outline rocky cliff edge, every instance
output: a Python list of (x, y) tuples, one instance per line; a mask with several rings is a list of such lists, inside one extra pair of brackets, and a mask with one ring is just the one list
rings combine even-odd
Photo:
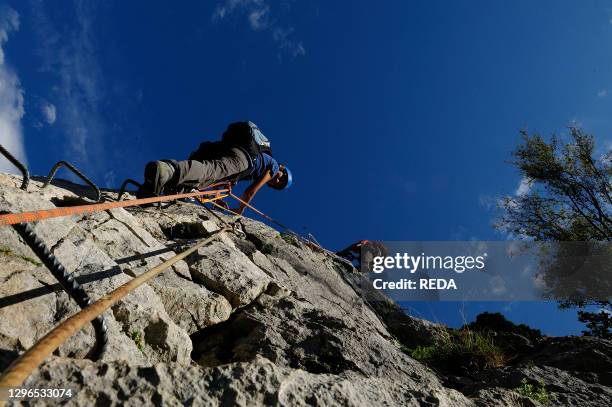
[[(297, 405), (391, 405), (459, 406), (482, 405), (537, 405), (536, 401), (512, 391), (524, 377), (545, 381), (560, 405), (604, 405), (612, 399), (612, 345), (605, 341), (590, 342), (582, 338), (558, 339), (556, 344), (539, 348), (539, 356), (525, 363), (490, 372), (485, 381), (469, 383), (471, 390), (461, 392), (461, 378), (450, 379), (410, 357), (406, 349), (433, 343), (446, 328), (404, 314), (396, 305), (383, 299), (367, 302), (358, 292), (359, 273), (346, 264), (302, 245), (258, 221), (243, 219), (245, 239), (226, 233), (128, 296), (103, 315), (108, 326), (108, 348), (101, 361), (90, 361), (87, 356), (96, 341), (90, 325), (71, 338), (27, 380), (27, 387), (58, 387), (74, 389), (74, 397), (64, 401), (71, 405)], [(220, 221), (203, 208), (189, 203), (178, 203), (163, 209), (133, 207), (86, 215), (51, 219), (33, 223), (33, 228), (67, 270), (74, 274), (94, 300), (176, 254), (190, 242), (209, 235), (220, 227)], [(11, 227), (0, 227), (0, 369), (5, 367), (52, 328), (79, 309)], [(85, 188), (59, 179), (43, 190), (41, 181), (32, 180), (28, 192), (19, 190), (20, 178), (0, 173), (0, 211), (20, 212), (89, 202)], [(586, 357), (598, 362), (597, 368), (575, 364)], [(105, 197), (116, 198), (114, 191), (104, 191)]]

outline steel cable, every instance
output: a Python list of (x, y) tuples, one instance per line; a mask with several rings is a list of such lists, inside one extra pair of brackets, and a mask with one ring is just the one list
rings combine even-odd
[[(83, 309), (90, 305), (92, 301), (87, 293), (74, 277), (66, 270), (44, 243), (36, 234), (29, 224), (23, 223), (14, 225), (13, 227), (48, 269), (72, 299)], [(107, 326), (102, 316), (98, 316), (92, 322), (95, 331), (96, 339), (96, 344), (90, 355), (94, 360), (101, 357), (105, 350), (108, 339), (107, 334)]]
[(10, 365), (0, 378), (0, 389), (20, 387), (33, 371), (64, 342), (86, 324), (90, 322), (134, 290), (170, 267), (177, 262), (185, 258), (215, 238), (221, 233), (232, 229), (228, 227), (224, 227), (205, 239), (200, 241), (188, 249), (165, 261), (161, 264), (127, 282), (64, 321), (53, 329)]

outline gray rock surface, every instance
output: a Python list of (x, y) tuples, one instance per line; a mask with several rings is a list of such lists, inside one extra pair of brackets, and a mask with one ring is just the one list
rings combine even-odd
[[(280, 366), (262, 357), (256, 356), (247, 362), (235, 363), (208, 368), (170, 364), (160, 364), (150, 367), (133, 366), (125, 362), (95, 363), (85, 360), (75, 360), (53, 359), (44, 364), (31, 378), (30, 383), (44, 383), (49, 386), (75, 389), (73, 398), (67, 401), (67, 405), (121, 405), (132, 406), (153, 405), (176, 406), (190, 405), (197, 406), (239, 406), (276, 405), (299, 406), (371, 406), (376, 405), (399, 406), (439, 405), (446, 406), (464, 405), (465, 400), (456, 393), (442, 392), (425, 386), (417, 390), (398, 387), (386, 380), (373, 377), (358, 376), (351, 378), (328, 374), (313, 374), (305, 371)], [(45, 405), (40, 401), (31, 405)]]
[[(513, 391), (523, 377), (545, 381), (558, 401), (573, 405), (599, 406), (610, 400), (610, 344), (577, 337), (573, 344), (553, 340), (548, 348), (534, 348), (534, 354), (512, 366), (489, 373), (481, 379), (456, 378), (454, 382), (406, 355), (406, 348), (430, 345), (447, 333), (445, 327), (408, 316), (388, 299), (362, 295), (360, 274), (346, 264), (285, 238), (265, 224), (245, 218), (243, 222), (246, 239), (224, 234), (129, 295), (104, 314), (109, 328), (109, 347), (101, 362), (86, 359), (95, 341), (90, 325), (75, 335), (31, 375), (26, 384), (31, 387), (70, 387), (76, 394), (67, 405), (240, 405), (407, 406), (534, 405), (538, 403)], [(138, 207), (36, 222), (34, 228), (66, 268), (76, 276), (94, 300), (176, 254), (196, 239), (208, 236), (222, 225), (220, 220), (202, 207), (180, 202), (162, 209)], [(78, 309), (11, 227), (0, 227), (0, 369), (40, 339), (43, 335)], [(83, 187), (59, 180), (42, 191), (40, 181), (32, 180), (28, 193), (18, 190), (19, 177), (0, 173), (0, 209), (14, 212), (55, 207), (79, 200)], [(106, 192), (107, 199), (117, 196), (111, 191)], [(217, 215), (226, 222), (231, 217)], [(583, 364), (576, 359), (590, 360)]]
[[(464, 389), (466, 393), (475, 395), (489, 403), (484, 405), (508, 405), (506, 401), (509, 395), (499, 397), (500, 394), (521, 386), (521, 381), (525, 380), (537, 388), (543, 383), (552, 398), (550, 404), (561, 406), (597, 406), (610, 405), (612, 400), (612, 342), (588, 337), (570, 337), (547, 337), (532, 351), (515, 364), (499, 369), (481, 373), (478, 378)], [(526, 399), (517, 405), (528, 405)]]

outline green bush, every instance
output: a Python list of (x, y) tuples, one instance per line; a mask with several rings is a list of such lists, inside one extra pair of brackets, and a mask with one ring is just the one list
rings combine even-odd
[(538, 382), (539, 386), (537, 388), (532, 384), (528, 383), (526, 378), (522, 378), (520, 386), (514, 389), (514, 391), (522, 395), (530, 398), (543, 404), (547, 404), (551, 401), (552, 397), (546, 388), (543, 381)]
[(415, 359), (422, 361), (428, 361), (433, 360), (440, 351), (437, 346), (434, 345), (430, 346), (426, 346), (424, 347), (420, 346), (410, 351), (410, 355)]
[(418, 347), (410, 351), (410, 355), (414, 358), (435, 367), (450, 371), (455, 371), (463, 373), (461, 370), (469, 370), (502, 367), (505, 364), (506, 358), (503, 352), (493, 341), (489, 334), (477, 332), (467, 329), (463, 329), (452, 333), (444, 337), (436, 343), (432, 345), (423, 347)]
[(532, 341), (538, 341), (542, 339), (542, 335), (540, 330), (531, 328), (525, 324), (516, 324), (506, 319), (504, 315), (500, 313), (493, 313), (485, 312), (476, 316), (476, 320), (465, 326), (471, 330), (484, 332), (486, 331), (503, 332), (519, 334)]
[(289, 233), (282, 233), (281, 236), (284, 241), (298, 248), (300, 248), (300, 245), (298, 240), (293, 234)]
[(141, 333), (138, 331), (132, 331), (130, 335), (131, 338), (135, 343), (138, 349), (142, 352), (144, 352), (144, 341), (143, 341)]

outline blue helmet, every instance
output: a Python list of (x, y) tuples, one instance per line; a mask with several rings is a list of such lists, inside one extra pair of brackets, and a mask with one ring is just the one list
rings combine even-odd
[(287, 177), (287, 181), (286, 184), (283, 189), (287, 189), (288, 188), (292, 185), (292, 174), (290, 170), (286, 167), (284, 169), (286, 173)]
[(282, 167), (284, 168), (280, 171), (283, 171), (286, 177), (286, 181), (283, 186), (275, 186), (269, 185), (273, 188), (279, 190), (283, 190), (289, 188), (292, 184), (292, 174), (290, 170), (285, 166)]

